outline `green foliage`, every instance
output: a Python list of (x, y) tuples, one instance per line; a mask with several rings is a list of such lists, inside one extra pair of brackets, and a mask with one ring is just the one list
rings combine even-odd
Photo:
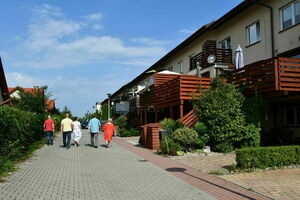
[(12, 101), (16, 108), (18, 108), (23, 111), (33, 112), (38, 113), (44, 113), (47, 107), (46, 102), (47, 99), (49, 95), (44, 95), (46, 94), (47, 86), (42, 86), (44, 87), (41, 87), (34, 92), (24, 92), (20, 87), (19, 92), (19, 94), (20, 98), (14, 98)]
[(212, 148), (212, 150), (217, 152), (228, 153), (233, 151), (234, 149), (232, 145), (233, 144), (225, 143), (227, 142), (218, 144)]
[(296, 165), (300, 164), (300, 146), (281, 146), (277, 147), (263, 147), (245, 148), (236, 150), (236, 155), (237, 167), (241, 169), (246, 169), (257, 168), (264, 169), (268, 167), (279, 167), (292, 165)]
[(125, 116), (122, 116), (118, 117), (115, 121), (115, 123), (120, 129), (121, 130), (125, 129), (127, 125), (127, 117)]
[(196, 122), (195, 127), (194, 125), (194, 130), (200, 135), (202, 135), (206, 134), (208, 129), (206, 125), (202, 122)]
[(264, 98), (260, 95), (256, 95), (251, 97), (246, 98), (246, 99), (243, 105), (242, 109), (245, 115), (247, 124), (248, 123), (252, 123), (257, 126), (259, 127), (260, 124), (262, 120), (263, 112), (265, 104)]
[(161, 128), (165, 130), (167, 130), (171, 132), (174, 132), (176, 129), (176, 122), (173, 120), (169, 118), (165, 118), (164, 120), (160, 122)]
[(136, 129), (130, 128), (132, 129), (126, 130), (122, 130), (120, 133), (121, 137), (129, 137), (136, 136), (140, 136), (140, 131)]
[(182, 150), (182, 148), (180, 144), (172, 139), (172, 138), (167, 136), (163, 136), (161, 141), (160, 144), (160, 148), (162, 152), (162, 153), (172, 155), (177, 155), (177, 152)]
[(63, 115), (55, 114), (57, 115), (53, 115), (51, 116), (54, 121), (55, 129), (55, 131), (59, 131), (60, 129), (61, 122), (64, 117)]
[[(105, 104), (102, 108), (101, 116), (101, 120), (108, 120), (108, 104)], [(110, 109), (110, 118), (112, 115), (112, 107), (110, 106), (109, 105)]]
[(29, 112), (21, 111), (19, 109), (10, 107), (5, 105), (0, 107), (0, 161), (0, 171), (9, 170), (9, 161), (13, 161), (18, 158), (20, 158), (29, 151), (33, 143), (42, 140), (44, 135), (43, 128), (43, 124), (45, 116), (41, 114)]
[(72, 113), (70, 109), (66, 106), (64, 106), (64, 108), (60, 113), (61, 117), (62, 115), (63, 117), (64, 118), (66, 114), (69, 114), (70, 118), (72, 117)]
[(245, 128), (244, 132), (244, 136), (242, 140), (240, 142), (240, 146), (243, 147), (258, 147), (260, 144), (260, 139), (261, 139), (260, 135), (260, 131), (261, 129), (257, 127), (253, 124), (248, 124)]
[(198, 133), (194, 130), (187, 127), (183, 127), (178, 129), (172, 133), (172, 138), (177, 141), (184, 146), (186, 151), (187, 151), (188, 146), (190, 146), (196, 144), (198, 140)]
[(257, 142), (259, 133), (259, 129), (255, 129), (253, 125), (247, 125), (245, 116), (242, 110), (242, 107), (245, 99), (241, 92), (232, 85), (225, 82), (220, 78), (216, 78), (212, 83), (210, 88), (202, 95), (200, 100), (194, 102), (194, 107), (197, 113), (202, 121), (207, 127), (207, 134), (209, 137), (209, 144), (214, 150), (229, 151), (233, 147), (240, 147), (242, 143), (245, 144), (245, 142), (250, 146), (255, 146), (260, 142)]
[(176, 120), (176, 121), (172, 119), (168, 118), (166, 118), (160, 122), (161, 128), (164, 130), (166, 130), (170, 132), (171, 133), (175, 131), (176, 129), (181, 128), (183, 127), (182, 122), (181, 124), (180, 120)]

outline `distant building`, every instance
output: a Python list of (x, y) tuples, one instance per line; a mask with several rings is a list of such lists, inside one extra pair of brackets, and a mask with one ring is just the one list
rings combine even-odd
[(0, 106), (5, 104), (8, 103), (9, 99), (9, 94), (6, 80), (4, 71), (1, 59), (0, 57)]

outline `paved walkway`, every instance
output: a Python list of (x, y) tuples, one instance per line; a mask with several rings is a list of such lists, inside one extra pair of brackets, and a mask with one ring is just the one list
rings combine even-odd
[(300, 168), (295, 168), (293, 169), (283, 169), (264, 171), (260, 172), (244, 173), (229, 175), (224, 175), (220, 177), (231, 182), (241, 185), (252, 190), (260, 192), (267, 195), (272, 196), (279, 200), (295, 200), (300, 199), (300, 180), (299, 182), (300, 174)]
[[(0, 200), (17, 200), (21, 199), (40, 200), (53, 200), (57, 199), (70, 200), (84, 200), (97, 199), (112, 200), (116, 199), (120, 200), (149, 199), (157, 200), (196, 199), (204, 199), (206, 200), (215, 199), (215, 197), (176, 177), (161, 169), (140, 157), (132, 153), (115, 143), (114, 142), (112, 148), (107, 149), (101, 146), (97, 149), (84, 145), (89, 143), (89, 136), (85, 130), (84, 135), (81, 141), (81, 146), (77, 147), (73, 147), (68, 150), (59, 147), (62, 143), (61, 135), (57, 137), (53, 146), (46, 146), (36, 151), (35, 156), (20, 165), (20, 169), (8, 178), (8, 182), (0, 183)], [(115, 138), (116, 143), (123, 140)], [(101, 140), (100, 144), (104, 143), (101, 136)]]
[(273, 198), (271, 198), (239, 186), (240, 185), (233, 184), (227, 181), (217, 177), (201, 172), (196, 169), (181, 163), (175, 161), (168, 158), (156, 155), (153, 151), (143, 148), (137, 146), (122, 139), (118, 138), (114, 138), (115, 142), (120, 145), (143, 158), (148, 162), (150, 162), (154, 164), (162, 169), (179, 178), (204, 191), (205, 191), (219, 199), (228, 200), (238, 200), (242, 199), (261, 200), (269, 200)]

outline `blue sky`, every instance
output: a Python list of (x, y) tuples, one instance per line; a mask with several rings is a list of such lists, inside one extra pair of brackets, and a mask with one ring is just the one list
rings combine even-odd
[(61, 109), (67, 105), (75, 115), (83, 116), (85, 112), (93, 110), (92, 106), (98, 101), (106, 99), (106, 93), (112, 93), (131, 80), (166, 54), (203, 25), (219, 18), (243, 0), (97, 0), (28, 0), (24, 1), (16, 0), (0, 0), (0, 7), (1, 16), (0, 21), (1, 28), (0, 35), (0, 53), (9, 87), (19, 86), (24, 87), (32, 87), (36, 85), (48, 85), (49, 89), (56, 101), (56, 106)]

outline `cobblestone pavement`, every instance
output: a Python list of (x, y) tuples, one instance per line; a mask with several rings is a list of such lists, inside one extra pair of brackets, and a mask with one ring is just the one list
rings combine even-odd
[(257, 191), (266, 195), (271, 196), (279, 200), (300, 200), (300, 168), (295, 168), (293, 169), (282, 169), (274, 170), (259, 172), (245, 173), (229, 175), (224, 175), (220, 177), (228, 181), (235, 183), (251, 190)]
[(206, 173), (217, 172), (224, 173), (228, 173), (228, 171), (226, 168), (233, 164), (236, 164), (235, 158), (235, 154), (233, 153), (221, 154), (223, 153), (215, 153), (211, 152), (206, 155), (204, 154), (185, 156), (175, 156), (170, 159), (172, 159), (182, 163), (186, 164), (199, 170)]
[(215, 196), (219, 199), (226, 200), (238, 200), (242, 199), (261, 200), (268, 200), (272, 199), (272, 198), (244, 188), (232, 183), (212, 175), (207, 174), (187, 165), (168, 158), (157, 155), (154, 151), (140, 147), (139, 145), (135, 145), (135, 141), (130, 138), (115, 138), (114, 141), (125, 148), (157, 166), (175, 176), (208, 193)]
[[(57, 199), (72, 200), (82, 200), (97, 199), (112, 200), (117, 199), (125, 200), (144, 199), (142, 200), (153, 199), (171, 200), (178, 199), (203, 199), (207, 200), (215, 198), (184, 181), (170, 174), (123, 148), (114, 142), (111, 148), (107, 149), (101, 146), (97, 149), (84, 145), (89, 143), (89, 136), (85, 129), (80, 147), (71, 147), (68, 151), (64, 148), (59, 147), (62, 143), (62, 138), (60, 134), (56, 139), (54, 146), (46, 146), (36, 151), (34, 156), (20, 165), (20, 169), (8, 178), (7, 182), (0, 184), (0, 200), (17, 200), (21, 199), (36, 200), (53, 200)], [(100, 136), (100, 145), (103, 141), (102, 136)]]

